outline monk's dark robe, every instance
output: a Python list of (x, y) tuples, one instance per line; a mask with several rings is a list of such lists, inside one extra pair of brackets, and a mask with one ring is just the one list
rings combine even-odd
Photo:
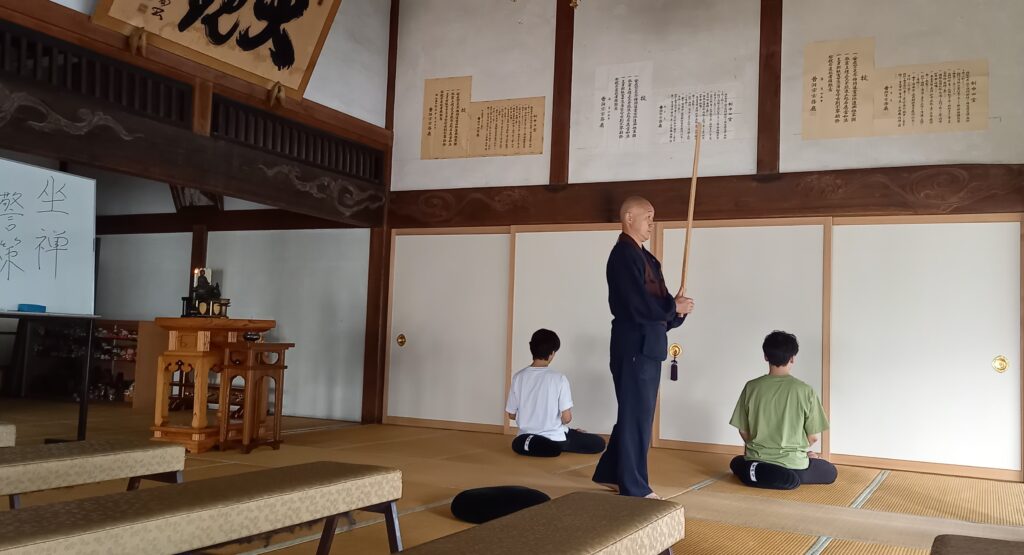
[(685, 318), (677, 315), (674, 297), (667, 290), (659, 261), (628, 235), (622, 234), (610, 254), (606, 268), (610, 308), (613, 316), (610, 347), (610, 367), (618, 404), (617, 419), (607, 447), (596, 468), (593, 478), (595, 482), (618, 485), (621, 495), (644, 496), (652, 492), (648, 482), (647, 458), (660, 379), (661, 366), (667, 357), (667, 330), (680, 326)]

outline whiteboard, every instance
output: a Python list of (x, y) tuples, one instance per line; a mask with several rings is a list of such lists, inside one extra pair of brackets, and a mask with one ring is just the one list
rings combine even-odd
[[(1015, 470), (1021, 469), (1020, 262), (1020, 226), (1019, 222), (892, 225), (843, 225), (834, 227), (830, 381), (832, 422), (831, 451), (838, 454)], [(1011, 366), (1002, 374), (993, 370), (991, 363), (996, 355), (1006, 356)]]
[(539, 328), (548, 328), (560, 336), (561, 348), (551, 366), (568, 377), (574, 402), (572, 428), (578, 427), (594, 433), (609, 433), (616, 420), (617, 406), (609, 365), (610, 316), (605, 269), (609, 253), (615, 244), (620, 231), (616, 229), (607, 231), (582, 231), (517, 233), (515, 237), (515, 269), (512, 356), (512, 373), (532, 363), (529, 347), (530, 336)]
[[(679, 361), (679, 381), (669, 381), (668, 362), (662, 378), (660, 405), (660, 439), (730, 445), (742, 445), (737, 430), (728, 424), (737, 400), (746, 382), (768, 372), (762, 349), (763, 338), (774, 329), (795, 333), (801, 346), (792, 374), (821, 394), (822, 356), (823, 226), (817, 225), (694, 229), (689, 262), (692, 266), (687, 279), (687, 295), (695, 299), (695, 310), (682, 326), (669, 332), (669, 341), (680, 343), (684, 351)], [(685, 229), (672, 229), (664, 232), (664, 272), (669, 290), (674, 293), (679, 287)]]
[[(509, 260), (510, 239), (507, 234), (475, 235), (403, 235), (395, 238), (390, 326), (386, 416), (497, 425), (502, 424), (508, 312)], [(401, 347), (396, 344), (396, 336), (405, 335), (408, 343)]]
[(95, 225), (95, 180), (0, 158), (0, 285), (0, 310), (16, 310), (19, 303), (44, 305), (51, 313), (92, 314), (94, 309)]

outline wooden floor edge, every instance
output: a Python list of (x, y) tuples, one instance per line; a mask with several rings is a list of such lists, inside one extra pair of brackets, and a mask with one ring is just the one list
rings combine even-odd
[(384, 416), (382, 424), (427, 428), (442, 429), (458, 431), (465, 431), (503, 434), (504, 430), (502, 424), (487, 424), (442, 420), (424, 419), (407, 417), (391, 416)]

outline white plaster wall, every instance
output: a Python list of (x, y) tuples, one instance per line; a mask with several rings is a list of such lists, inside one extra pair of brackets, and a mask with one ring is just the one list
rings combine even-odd
[(181, 314), (181, 297), (187, 295), (190, 271), (191, 233), (106, 235), (99, 237), (99, 255), (96, 300), (96, 313), (107, 319), (148, 320), (158, 317), (175, 317)]
[(224, 210), (242, 210), (265, 209), (273, 209), (274, 207), (241, 199), (239, 199), (232, 197), (224, 197)]
[[(1017, 0), (986, 0), (982, 2), (966, 2), (962, 0), (857, 0), (787, 0), (784, 4), (781, 105), (781, 150), (780, 167), (783, 172), (830, 169), (954, 163), (1018, 163), (1024, 161), (1024, 107), (1020, 100), (1024, 93), (1024, 34), (1020, 33), (1020, 24), (1024, 19), (1024, 3)], [(989, 130), (982, 131), (821, 140), (803, 140), (801, 136), (801, 89), (804, 48), (810, 42), (863, 37), (875, 38), (875, 67), (980, 59), (988, 59), (990, 75), (990, 109)]]
[[(485, 1), (475, 0), (407, 0), (401, 4), (400, 13), (395, 106), (395, 131), (392, 190), (401, 190), (542, 184), (549, 181), (551, 103), (555, 16), (555, 4), (549, 0)], [(420, 160), (424, 79), (472, 75), (472, 101), (545, 96), (544, 150), (542, 155), (436, 160)]]
[(96, 211), (98, 216), (159, 213), (171, 213), (175, 211), (173, 201), (168, 184), (134, 176), (112, 172), (78, 164), (69, 164), (69, 173), (95, 179), (97, 183), (97, 206)]
[(288, 369), (285, 374), (284, 413), (290, 415), (358, 421), (361, 416), (362, 384), (369, 246), (369, 229), (342, 229), (335, 230), (213, 232), (209, 234), (207, 261), (215, 280), (221, 282), (222, 295), (232, 300), (228, 315), (237, 318), (275, 319), (278, 323), (267, 340), (296, 343), (287, 355)]
[[(97, 0), (48, 0), (53, 2), (75, 10), (86, 14), (90, 15), (94, 12)], [(30, 0), (33, 1), (40, 1), (38, 0)]]
[(756, 168), (756, 142), (759, 35), (759, 1), (752, 0), (586, 0), (576, 11), (575, 18), (571, 128), (570, 181), (579, 182), (686, 177), (692, 174), (693, 141), (661, 145), (656, 139), (634, 149), (615, 150), (601, 147), (597, 103), (603, 91), (597, 89), (595, 81), (598, 68), (604, 65), (653, 62), (654, 112), (661, 93), (698, 88), (723, 88), (737, 95), (732, 140), (702, 142), (699, 175), (728, 175), (753, 173)]
[(390, 22), (390, 0), (342, 0), (335, 19), (321, 52), (305, 92), (305, 98), (381, 127), (385, 126), (387, 87), (387, 70)]

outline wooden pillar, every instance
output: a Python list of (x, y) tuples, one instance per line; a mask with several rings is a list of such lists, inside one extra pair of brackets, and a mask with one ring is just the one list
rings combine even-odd
[[(384, 178), (385, 194), (385, 206), (382, 226), (372, 228), (370, 238), (366, 320), (365, 329), (363, 385), (361, 419), (362, 423), (380, 423), (384, 417), (385, 376), (387, 329), (389, 311), (388, 296), (390, 277), (390, 240), (391, 232), (388, 213), (391, 182), (393, 148), (389, 148), (385, 156)], [(387, 98), (385, 127), (389, 130), (394, 130), (395, 80), (397, 64), (398, 34), (400, 0), (391, 0)]]
[(575, 11), (568, 0), (553, 0), (556, 4), (556, 15), (554, 68), (552, 100), (550, 172), (549, 183), (555, 185), (568, 183), (570, 147), (570, 126), (571, 112), (574, 15)]
[(780, 117), (782, 20), (783, 0), (762, 0), (760, 16), (760, 48), (756, 168), (758, 174), (774, 174), (779, 172), (780, 142)]

